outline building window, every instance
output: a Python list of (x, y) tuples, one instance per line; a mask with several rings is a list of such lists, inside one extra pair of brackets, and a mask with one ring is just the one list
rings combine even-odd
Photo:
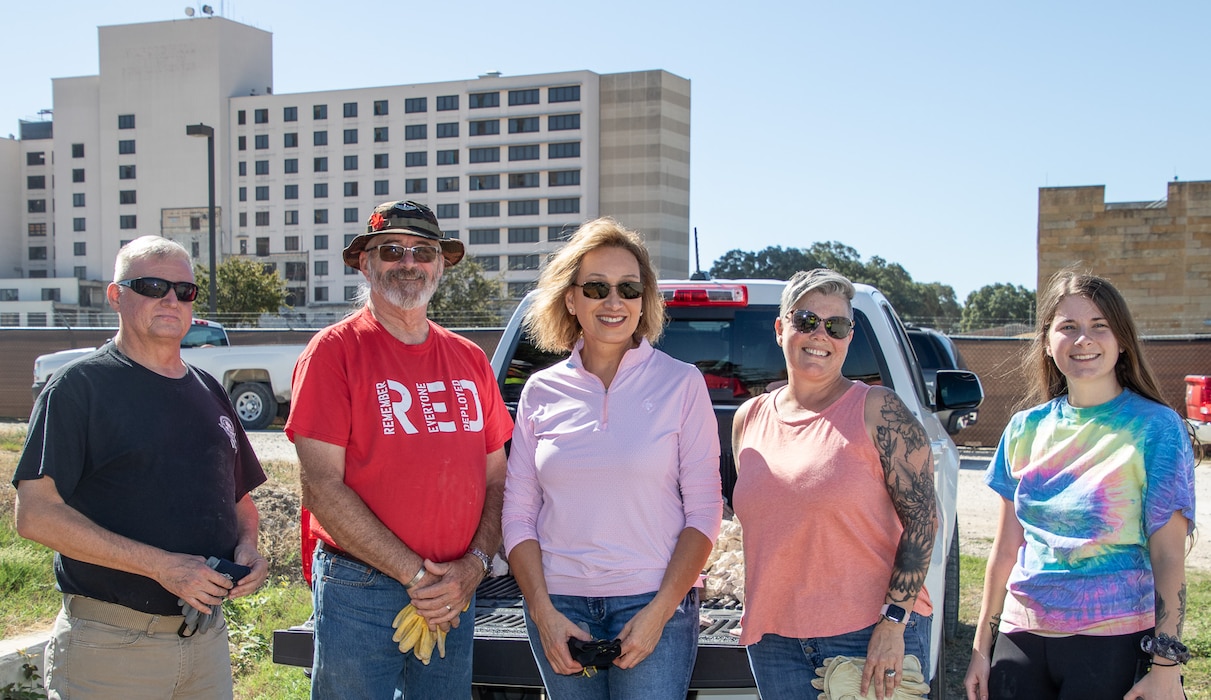
[(284, 199), (289, 200), (298, 200), (299, 189), (297, 184), (289, 184), (284, 186)]
[[(344, 286), (344, 299), (346, 302), (350, 302), (356, 299), (360, 287), (355, 285), (353, 286)], [(358, 272), (350, 268), (346, 267), (346, 274), (352, 274)]]
[(499, 229), (470, 229), (468, 243), (473, 245), (482, 244), (499, 244)]
[(268, 149), (269, 145), (269, 138), (268, 134), (259, 134), (254, 136), (254, 149), (261, 150)]
[(500, 156), (500, 147), (489, 147), (487, 148), (469, 148), (469, 163), (499, 162)]
[(358, 129), (345, 129), (343, 132), (343, 141), (345, 145), (358, 144)]
[(473, 191), (480, 190), (496, 190), (500, 189), (500, 176), (497, 174), (489, 175), (474, 175), (468, 176), (469, 190)]
[(254, 225), (258, 227), (265, 227), (269, 226), (269, 219), (270, 213), (267, 211), (261, 211), (259, 212), (255, 212), (254, 221)]
[(343, 116), (346, 118), (350, 118), (357, 117), (358, 113), (358, 106), (356, 102), (348, 102), (343, 104)]
[(283, 134), (283, 142), (284, 148), (293, 148), (298, 147), (298, 132), (288, 132)]
[[(358, 210), (354, 207), (344, 208), (344, 219), (345, 223), (354, 223), (358, 222)], [(345, 245), (349, 245), (347, 241)]]
[(499, 96), (499, 92), (487, 92), (485, 93), (473, 93), (468, 95), (469, 108), (474, 109), (498, 107), (500, 103)]
[(373, 131), (373, 138), (374, 142), (379, 143), (389, 142), (389, 131), (387, 126), (383, 126), (381, 127), (375, 127)]
[(327, 302), (329, 299), (329, 291), (328, 287), (315, 287), (313, 290), (313, 298), (314, 302)]
[(73, 218), (73, 231), (78, 232), (82, 232), (86, 230), (86, 219), (82, 217)]
[(46, 213), (46, 199), (31, 199), (27, 201), (27, 213)]
[(298, 118), (298, 111), (297, 106), (283, 107), (283, 122), (296, 122)]
[(289, 158), (283, 160), (283, 171), (287, 174), (296, 174), (299, 172), (298, 167), (298, 158)]
[(60, 301), (61, 291), (59, 288), (41, 288), (41, 301), (53, 301), (57, 302)]
[(28, 248), (28, 259), (32, 261), (39, 260), (47, 260), (47, 252), (48, 248), (45, 246), (32, 246)]
[(33, 190), (40, 189), (45, 189), (45, 183), (46, 177), (43, 175), (32, 176), (27, 176), (27, 189)]
[(456, 150), (440, 150), (436, 152), (436, 161), (437, 165), (455, 165), (459, 163), (459, 152)]
[[(328, 235), (315, 235), (313, 241), (313, 250), (328, 250)], [(325, 223), (327, 217), (325, 211)], [(325, 266), (325, 275), (326, 273), (326, 264)]]
[(508, 228), (508, 242), (512, 244), (519, 243), (535, 243), (539, 242), (539, 231), (538, 227), (525, 227), (521, 228)]
[(580, 213), (580, 200), (577, 196), (573, 198), (561, 198), (557, 199), (553, 198), (548, 200), (548, 214), (559, 214)]
[(510, 106), (537, 104), (540, 103), (539, 89), (525, 89), (523, 90), (513, 90), (509, 91), (508, 102)]
[(540, 121), (538, 117), (525, 117), (523, 118), (513, 118), (509, 119), (509, 133), (523, 133), (538, 132), (540, 129)]
[(73, 276), (77, 279), (87, 279), (87, 266), (74, 266), (73, 271)]
[(34, 237), (47, 235), (47, 224), (44, 222), (37, 223), (28, 223), (28, 235)]
[(246, 114), (245, 110), (238, 110), (237, 115), (237, 125), (246, 125)]
[(530, 216), (539, 214), (539, 200), (516, 200), (508, 202), (508, 216)]
[(548, 185), (552, 187), (565, 186), (574, 186), (580, 184), (580, 170), (565, 170), (563, 171), (550, 171), (548, 174)]
[(459, 177), (440, 177), (436, 179), (436, 192), (452, 192), (459, 191)]
[(81, 242), (73, 242), (73, 256), (82, 256), (86, 255), (86, 242), (79, 241)]
[(300, 240), (298, 236), (294, 235), (285, 236), (283, 242), (283, 250), (289, 252), (299, 251)]
[(255, 109), (254, 112), (254, 123), (259, 124), (265, 124), (269, 122), (268, 113), (268, 109)]
[(119, 193), (119, 204), (136, 204), (137, 200), (136, 190), (121, 190)]
[(423, 193), (427, 193), (427, 178), (414, 178), (405, 180), (405, 193), (410, 194)]
[(85, 193), (72, 193), (72, 207), (85, 207)]
[(500, 133), (500, 126), (498, 118), (491, 120), (482, 120), (469, 122), (469, 136), (495, 135)]
[(405, 140), (420, 140), (427, 139), (427, 125), (423, 124), (417, 125), (409, 125), (405, 127)]
[(313, 198), (324, 198), (328, 197), (328, 183), (314, 183), (313, 188)]
[(119, 223), (120, 229), (128, 230), (137, 228), (137, 215), (121, 215), (119, 218)]
[[(284, 210), (284, 225), (290, 226), (299, 224), (298, 210)], [(298, 242), (298, 236), (287, 236), (287, 250), (291, 250), (289, 247), (289, 239), (293, 238), (295, 241), (295, 247), (293, 250), (297, 250)]]
[(29, 152), (26, 159), (28, 166), (45, 165), (45, 152)]
[(313, 134), (313, 146), (326, 146), (328, 143), (328, 135), (327, 131), (315, 131)]
[(528, 173), (511, 173), (508, 177), (508, 185), (510, 189), (523, 188), (532, 188), (539, 187), (540, 183), (539, 173), (534, 172)]
[(131, 129), (135, 128), (135, 115), (131, 114), (125, 115), (118, 115), (118, 129)]
[(389, 167), (389, 154), (385, 153), (374, 154), (374, 169), (384, 169)]
[(323, 120), (327, 119), (327, 104), (323, 105), (317, 105), (313, 106), (313, 120)]
[(499, 216), (500, 206), (498, 201), (493, 201), (489, 202), (469, 202), (469, 217), (473, 218), (494, 217)]
[(580, 114), (570, 114), (568, 115), (550, 115), (548, 118), (548, 131), (569, 130), (575, 130), (580, 128)]
[(389, 195), (389, 180), (374, 180), (374, 195)]
[[(195, 231), (201, 231), (201, 216), (190, 216), (190, 230)], [(195, 252), (192, 254), (196, 257), (198, 254), (196, 250), (197, 243), (194, 243), (195, 247)]]
[(459, 109), (459, 95), (449, 95), (447, 96), (438, 96), (436, 99), (436, 111), (450, 111)]
[(539, 160), (540, 156), (540, 145), (521, 145), (519, 146), (509, 146), (509, 161)]
[(459, 133), (459, 122), (450, 122), (448, 123), (438, 123), (436, 126), (436, 138), (447, 138), (458, 137)]
[(313, 161), (313, 172), (328, 172), (328, 157), (316, 157)]
[(256, 186), (255, 189), (255, 197), (256, 201), (269, 201), (269, 186)]
[[(329, 220), (328, 217), (328, 209), (315, 209), (313, 213), (313, 223), (318, 224), (327, 224)], [(317, 240), (322, 237), (320, 236), (316, 236)], [(324, 235), (325, 243), (327, 239)]]
[(247, 187), (242, 186), (238, 188), (238, 201), (242, 202), (247, 201)]
[(507, 295), (511, 298), (522, 298), (532, 290), (534, 286), (534, 282), (508, 282), (506, 288)]
[(580, 142), (568, 142), (566, 143), (553, 143), (548, 145), (548, 159), (569, 158), (580, 157)]
[(500, 256), (473, 256), (469, 259), (480, 266), (484, 272), (496, 272), (500, 270)]
[[(238, 217), (238, 226), (242, 228), (247, 226), (247, 212), (239, 212)], [(241, 240), (241, 254), (246, 254), (245, 247), (246, 241)]]
[(459, 218), (459, 203), (451, 203), (449, 204), (440, 204), (436, 205), (436, 215), (439, 220), (455, 219)]
[(85, 170), (81, 168), (79, 169), (72, 169), (72, 183), (81, 183), (85, 182)]
[(345, 155), (343, 161), (344, 171), (353, 171), (358, 169), (358, 155)]
[(136, 154), (136, 141), (132, 139), (118, 140), (118, 153), (124, 155)]
[(508, 269), (511, 271), (537, 270), (539, 266), (539, 256), (536, 254), (528, 254), (524, 255), (508, 255)]
[[(0, 290), (0, 301), (7, 302), (19, 300), (19, 293), (17, 288), (4, 288)], [(2, 325), (15, 325), (17, 324), (3, 323)]]
[(80, 143), (75, 143), (71, 145), (72, 158), (83, 158), (85, 153), (85, 149), (84, 144)]
[(240, 135), (237, 139), (237, 149), (240, 151), (245, 151), (247, 147), (246, 142), (247, 140), (245, 136)]
[(136, 179), (136, 165), (119, 165), (119, 179)]
[(548, 88), (548, 103), (571, 102), (580, 100), (580, 85), (554, 87)]
[(427, 165), (427, 151), (421, 151), (419, 152), (407, 152), (405, 155), (405, 167), (418, 167)]
[(270, 255), (269, 237), (257, 237), (255, 243), (256, 256), (263, 257)]
[(407, 98), (405, 101), (405, 113), (422, 113), (427, 111), (427, 97), (420, 97), (418, 98)]
[(388, 100), (378, 100), (373, 102), (373, 112), (374, 116), (385, 116), (389, 114), (389, 109)]
[(246, 177), (247, 173), (246, 161), (238, 161), (238, 177)]
[(269, 160), (256, 160), (255, 163), (255, 175), (269, 175)]
[(358, 181), (348, 181), (350, 182), (345, 182), (343, 188), (345, 197), (354, 197), (358, 196)]

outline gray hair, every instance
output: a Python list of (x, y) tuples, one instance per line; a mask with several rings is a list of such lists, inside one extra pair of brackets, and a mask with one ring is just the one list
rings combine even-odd
[(849, 312), (852, 316), (852, 302), (855, 292), (852, 282), (839, 273), (827, 268), (817, 268), (810, 271), (799, 271), (793, 275), (784, 288), (781, 297), (780, 316), (784, 316), (804, 296), (814, 291), (824, 295), (840, 296), (846, 299)]
[(131, 268), (137, 261), (149, 259), (178, 259), (187, 263), (192, 271), (191, 257), (188, 251), (180, 244), (170, 239), (152, 235), (145, 235), (128, 242), (120, 248), (115, 260), (113, 282), (117, 282), (126, 278)]

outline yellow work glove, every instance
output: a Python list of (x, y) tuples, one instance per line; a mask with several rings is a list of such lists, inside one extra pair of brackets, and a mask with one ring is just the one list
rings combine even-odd
[[(836, 657), (826, 661), (826, 666), (822, 669), (817, 669), (817, 674), (823, 677), (812, 682), (814, 687), (824, 691), (819, 700), (872, 700), (876, 698), (873, 687), (864, 695), (859, 692), (865, 663), (865, 658)], [(920, 662), (915, 656), (907, 655), (904, 660), (900, 683), (892, 697), (895, 700), (919, 700), (928, 694), (929, 686), (923, 675)]]
[(427, 621), (418, 613), (413, 605), (409, 604), (398, 613), (391, 626), (395, 629), (392, 639), (398, 643), (401, 654), (412, 651), (415, 657), (425, 665), (429, 665), (435, 645), (441, 658), (445, 658), (445, 645), (447, 632), (441, 629), (430, 630)]

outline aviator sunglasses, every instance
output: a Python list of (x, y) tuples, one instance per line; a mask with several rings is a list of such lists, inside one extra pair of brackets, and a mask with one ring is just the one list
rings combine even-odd
[(626, 300), (634, 300), (640, 298), (643, 294), (643, 288), (642, 283), (633, 281), (623, 282), (613, 285), (600, 281), (591, 281), (581, 284), (572, 284), (581, 288), (583, 296), (589, 299), (596, 300), (606, 299), (609, 295), (611, 289), (617, 289), (620, 298)]
[(120, 286), (128, 287), (138, 294), (149, 298), (158, 299), (165, 297), (170, 289), (174, 291), (178, 302), (194, 302), (200, 290), (196, 284), (189, 282), (171, 282), (161, 278), (151, 277), (143, 277), (131, 279), (121, 280), (115, 283)]
[(846, 317), (838, 316), (822, 319), (810, 311), (801, 309), (789, 313), (788, 316), (795, 331), (806, 334), (813, 333), (822, 323), (829, 336), (838, 339), (843, 339), (850, 335), (854, 326), (853, 321)]
[(383, 244), (376, 246), (364, 249), (368, 251), (377, 250), (380, 260), (389, 263), (396, 262), (402, 259), (406, 253), (411, 252), (414, 261), (418, 263), (430, 263), (435, 261), (440, 251), (437, 247), (428, 245), (404, 246), (396, 244)]

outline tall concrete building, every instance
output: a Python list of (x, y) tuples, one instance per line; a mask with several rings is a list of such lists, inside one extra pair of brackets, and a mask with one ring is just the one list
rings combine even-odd
[(1168, 183), (1167, 199), (1151, 202), (1106, 203), (1104, 186), (1040, 188), (1039, 199), (1038, 248), (1038, 290), (1042, 290), (1056, 271), (1073, 264), (1110, 279), (1125, 297), (1140, 328), (1149, 333), (1211, 333), (1211, 181), (1173, 182)]
[[(273, 92), (271, 34), (218, 16), (99, 28), (100, 75), (54, 79), (54, 122), (23, 122), (37, 138), (22, 137), (17, 148), (0, 143), (0, 185), (18, 186), (17, 213), (0, 194), (0, 277), (108, 280), (119, 245), (142, 234), (164, 235), (184, 244), (204, 267), (209, 258), (206, 140), (186, 136), (186, 125), (206, 124), (215, 131), (218, 257), (246, 256), (276, 270), (285, 278), (295, 310), (322, 322), (343, 314), (362, 277), (342, 264), (340, 251), (378, 202), (409, 198), (432, 206), (447, 231), (467, 243), (468, 253), (515, 298), (531, 286), (545, 260), (580, 222), (607, 214), (644, 233), (662, 276), (684, 276), (689, 266), (690, 81), (660, 70), (602, 75), (587, 70), (524, 76), (483, 75), (466, 80), (279, 95)], [(100, 305), (99, 285), (81, 284), (81, 306)]]

